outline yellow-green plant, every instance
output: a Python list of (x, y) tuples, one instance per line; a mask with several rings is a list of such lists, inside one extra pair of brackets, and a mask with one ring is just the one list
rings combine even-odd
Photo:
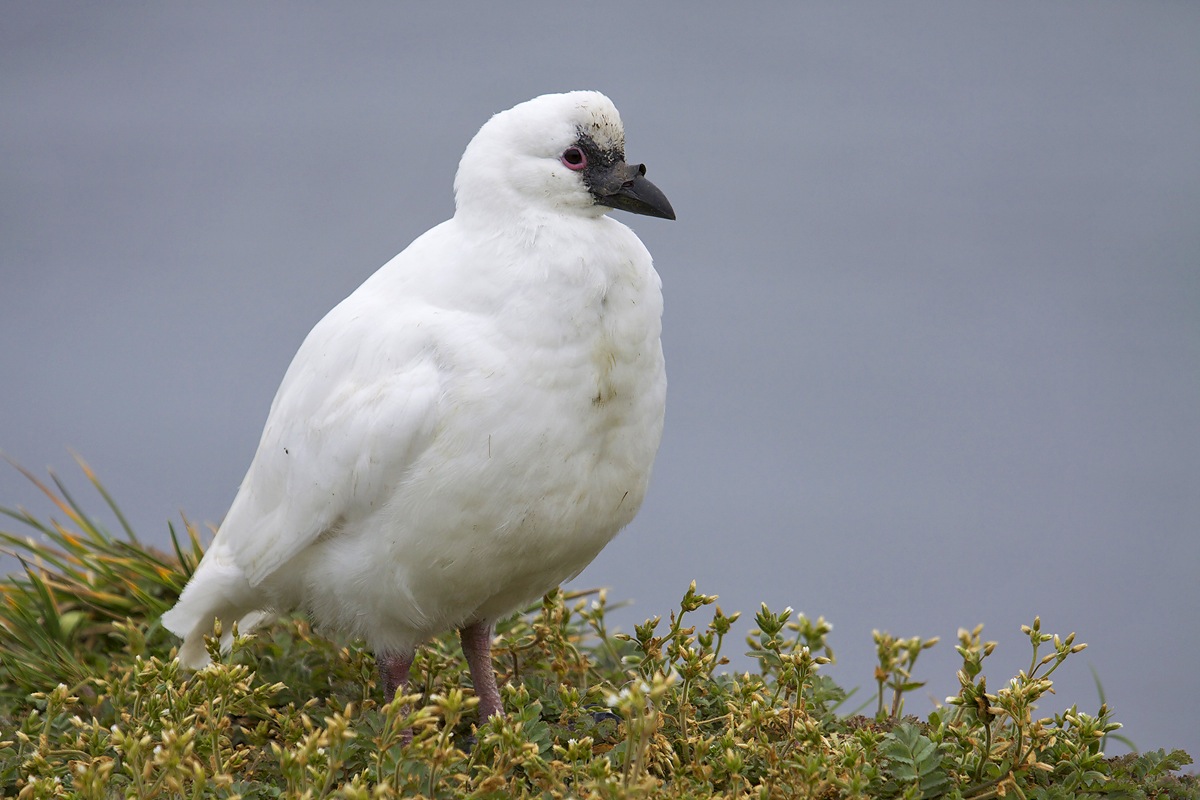
[(0, 584), (0, 796), (24, 798), (563, 798), (1020, 798), (1115, 797), (1200, 798), (1196, 777), (1177, 773), (1192, 761), (1180, 750), (1107, 758), (1102, 744), (1117, 726), (1104, 702), (1093, 715), (1074, 708), (1042, 716), (1053, 673), (1084, 646), (1042, 631), (1040, 618), (1024, 628), (1032, 651), (1030, 667), (990, 692), (983, 668), (996, 643), (983, 641), (981, 627), (959, 633), (960, 691), (924, 721), (901, 716), (903, 695), (916, 687), (915, 658), (935, 640), (877, 635), (879, 705), (871, 718), (841, 711), (848, 696), (821, 671), (834, 657), (826, 620), (761, 606), (747, 640), (756, 672), (730, 672), (721, 650), (737, 619), (691, 585), (665, 622), (656, 615), (627, 635), (611, 632), (605, 592), (556, 593), (498, 627), (502, 643), (495, 651), (507, 716), (478, 725), (468, 671), (453, 637), (441, 637), (422, 650), (412, 669), (412, 695), (381, 704), (371, 655), (359, 644), (316, 637), (302, 619), (285, 619), (248, 637), (236, 636), (230, 654), (210, 646), (215, 665), (198, 672), (181, 671), (156, 617), (172, 602), (201, 554), (198, 536), (189, 524), (168, 553), (155, 552), (126, 530), (117, 539), (88, 517), (57, 481), (37, 485), (54, 500), (64, 520), (44, 522), (23, 511), (4, 512), (30, 531), (0, 534), (23, 567)]

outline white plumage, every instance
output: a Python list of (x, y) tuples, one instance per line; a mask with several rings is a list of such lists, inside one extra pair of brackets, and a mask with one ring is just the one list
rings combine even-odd
[(455, 181), (456, 215), (418, 238), (324, 317), (303, 341), (274, 399), (256, 455), (217, 536), (163, 625), (185, 638), (178, 657), (190, 667), (207, 663), (203, 639), (218, 618), (227, 639), (233, 621), (244, 631), (275, 613), (302, 607), (320, 628), (364, 638), (378, 657), (389, 696), (405, 683), (413, 652), (421, 642), (447, 629), (460, 628), (484, 716), (501, 712), (490, 667), (481, 675), (493, 622), (579, 573), (635, 514), (642, 503), (662, 430), (666, 383), (660, 339), (662, 296), (650, 255), (630, 228), (604, 215), (612, 207), (674, 219), (670, 206), (637, 165), (625, 164), (623, 128), (615, 106), (598, 92), (541, 96), (492, 117), (467, 146)]

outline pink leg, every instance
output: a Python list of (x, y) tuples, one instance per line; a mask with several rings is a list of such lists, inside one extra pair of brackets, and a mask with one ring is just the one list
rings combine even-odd
[[(397, 694), (402, 694), (407, 691), (409, 679), (409, 673), (415, 653), (376, 653), (376, 661), (384, 691), (385, 702), (390, 703), (394, 700)], [(412, 732), (410, 728), (400, 732), (401, 742), (406, 745), (412, 741)]]
[(410, 668), (414, 658), (414, 653), (376, 653), (376, 661), (384, 691), (385, 702), (390, 703), (395, 697), (398, 692), (402, 693), (407, 690)]
[(477, 622), (460, 629), (460, 637), (464, 654), (467, 660), (476, 694), (480, 701), (479, 710), (481, 723), (493, 716), (503, 716), (504, 712), (498, 689), (490, 655), (491, 640), (493, 635), (492, 624)]

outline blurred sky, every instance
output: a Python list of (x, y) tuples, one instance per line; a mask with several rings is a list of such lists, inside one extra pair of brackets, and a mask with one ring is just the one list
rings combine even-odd
[[(1092, 645), (1061, 668), (1044, 714), (1100, 704), (1089, 666), (1139, 748), (1183, 747), (1200, 758), (1200, 530), (1200, 3), (608, 4), (378, 4), (6, 2), (0, 53), (0, 450), (36, 471), (52, 465), (95, 507), (67, 447), (89, 460), (144, 538), (164, 541), (168, 518), (219, 522), (252, 456), (274, 390), (308, 328), (380, 265), (453, 210), (451, 185), (461, 150), (489, 115), (542, 92), (589, 88), (610, 94), (626, 122), (629, 153), (674, 203), (678, 222), (623, 216), (649, 246), (663, 279), (670, 393), (666, 433), (644, 511), (577, 581), (634, 601), (617, 616), (623, 627), (672, 608), (691, 580), (749, 619), (762, 601), (832, 620), (837, 681), (872, 691), (872, 628), (944, 640), (921, 657), (915, 676), (930, 683), (907, 707), (918, 714), (956, 690), (955, 630), (980, 623), (1000, 645), (985, 671), (996, 688), (1030, 659), (1018, 627), (1040, 613), (1044, 627)], [(0, 464), (0, 504), (45, 511), (36, 491), (14, 470)]]

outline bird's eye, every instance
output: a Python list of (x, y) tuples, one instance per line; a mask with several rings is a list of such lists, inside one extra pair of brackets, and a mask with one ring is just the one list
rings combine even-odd
[(562, 153), (561, 162), (569, 169), (577, 171), (584, 169), (587, 165), (587, 159), (585, 153), (578, 147), (573, 146), (568, 148)]

